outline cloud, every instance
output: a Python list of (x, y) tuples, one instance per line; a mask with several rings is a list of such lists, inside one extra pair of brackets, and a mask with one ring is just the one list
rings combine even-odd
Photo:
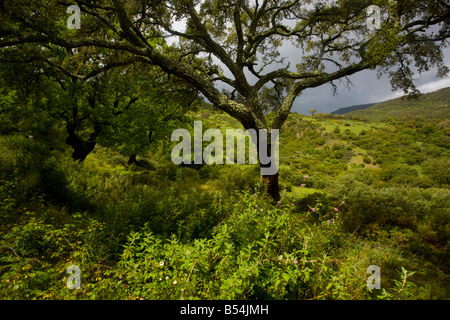
[[(329, 84), (313, 89), (307, 89), (297, 98), (293, 107), (292, 111), (304, 114), (309, 114), (308, 110), (315, 108), (322, 113), (327, 113), (332, 112), (340, 108), (345, 107), (362, 104), (375, 103), (397, 98), (404, 96), (403, 90), (393, 91), (388, 76), (383, 76), (378, 79), (375, 71), (363, 71), (350, 77), (352, 84), (348, 89), (344, 83), (338, 84), (338, 90), (337, 95), (334, 95)], [(450, 87), (450, 76), (443, 78), (436, 78), (436, 70), (432, 70), (415, 76), (415, 83), (418, 89), (423, 93), (429, 93), (443, 88)], [(446, 65), (450, 65), (450, 49), (446, 49), (444, 53)]]
[[(393, 91), (388, 76), (383, 76), (379, 79), (375, 71), (363, 71), (350, 77), (352, 84), (349, 90), (344, 83), (338, 84), (338, 90), (337, 95), (334, 95), (329, 84), (313, 89), (306, 89), (295, 101), (292, 111), (304, 114), (309, 114), (308, 110), (315, 108), (322, 113), (327, 113), (332, 112), (340, 108), (345, 107), (362, 104), (375, 103), (397, 98), (404, 96), (403, 90)], [(415, 84), (422, 93), (429, 93), (446, 87), (450, 87), (450, 76), (443, 78), (436, 77), (437, 69), (431, 69), (430, 71), (415, 75)], [(450, 47), (443, 50), (445, 65), (450, 66)]]
[(430, 83), (425, 84), (421, 86), (419, 86), (419, 90), (424, 93), (432, 92), (443, 88), (450, 87), (450, 77), (448, 77), (446, 78), (434, 81)]
[[(332, 112), (340, 108), (355, 105), (381, 102), (403, 96), (404, 94), (402, 90), (394, 91), (393, 93), (389, 78), (385, 76), (378, 78), (376, 72), (367, 70), (356, 74), (350, 77), (352, 83), (350, 87), (343, 81), (335, 83), (338, 89), (336, 95), (333, 94), (333, 90), (331, 84), (326, 84), (316, 88), (306, 89), (295, 101), (292, 111), (304, 114), (309, 114), (308, 110), (315, 108), (321, 113), (327, 113)], [(450, 87), (450, 77), (443, 78), (436, 78), (436, 70), (432, 70), (419, 75), (415, 79), (418, 88), (422, 93), (426, 93), (438, 90), (446, 87)], [(297, 63), (302, 54), (298, 48), (289, 43), (285, 43), (279, 50), (280, 56), (285, 57), (290, 61), (292, 66)], [(179, 31), (184, 31), (186, 27), (186, 21), (183, 20), (174, 22), (173, 28)], [(443, 51), (446, 65), (450, 66), (450, 47)], [(232, 77), (231, 73), (216, 59), (214, 60), (223, 68), (226, 76)], [(218, 89), (228, 88), (228, 86), (218, 82)], [(177, 40), (177, 37), (170, 37), (167, 42), (172, 43)], [(250, 81), (254, 81), (253, 76), (247, 73)], [(271, 71), (269, 67), (267, 72)]]

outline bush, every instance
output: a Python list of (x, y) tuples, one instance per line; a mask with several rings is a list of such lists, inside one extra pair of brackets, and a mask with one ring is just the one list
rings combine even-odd
[[(397, 227), (416, 231), (418, 226), (419, 221), (427, 220), (434, 214), (439, 214), (443, 210), (448, 211), (448, 209), (443, 209), (442, 196), (449, 192), (437, 189), (423, 189), (407, 187), (395, 187), (379, 189), (375, 189), (361, 184), (347, 191), (346, 209), (343, 218), (343, 224), (347, 231), (353, 231), (356, 229), (362, 234), (369, 235), (371, 230), (380, 230), (380, 227), (387, 231)], [(444, 225), (448, 225), (447, 221)]]
[(391, 164), (393, 165), (389, 165), (384, 168), (381, 174), (381, 179), (384, 181), (389, 181), (396, 177), (402, 176), (411, 177), (417, 177), (418, 173), (416, 169), (410, 166), (402, 164)]
[(372, 161), (370, 157), (366, 155), (364, 155), (363, 158), (363, 162), (367, 164), (370, 164)]
[(298, 186), (306, 182), (306, 178), (305, 180), (304, 175), (298, 170), (295, 169), (290, 166), (285, 166), (281, 165), (279, 169), (279, 175), (280, 179), (290, 183), (293, 185)]
[[(312, 234), (300, 216), (291, 215), (288, 210), (282, 210), (272, 207), (258, 195), (240, 195), (232, 210), (224, 221), (215, 228), (214, 237), (208, 240), (200, 239), (184, 244), (175, 237), (165, 241), (144, 229), (130, 235), (117, 270), (109, 273), (112, 277), (103, 281), (102, 287), (106, 287), (115, 292), (120, 292), (123, 297), (134, 299), (297, 299), (319, 296), (327, 292), (330, 287), (339, 288), (343, 295), (345, 290), (339, 282), (328, 260), (313, 262), (311, 257), (319, 257), (328, 247), (319, 244), (327, 237), (326, 232), (335, 234), (330, 227), (326, 227), (324, 233)], [(356, 280), (349, 277), (346, 281)]]
[(62, 162), (68, 161), (63, 155), (59, 155), (59, 160), (52, 154), (47, 146), (35, 140), (16, 135), (14, 136), (3, 137), (0, 141), (1, 156), (0, 169), (0, 182), (8, 185), (13, 188), (9, 192), (18, 202), (23, 202), (27, 199), (31, 199), (40, 195), (45, 197), (46, 200), (61, 204), (67, 203), (70, 197), (66, 175), (62, 168)]
[(259, 166), (255, 165), (229, 165), (227, 166), (223, 166), (220, 171), (220, 175), (217, 180), (216, 183), (219, 189), (229, 193), (235, 191), (242, 191), (247, 189), (252, 190), (259, 186), (260, 176), (261, 172)]
[(424, 168), (427, 174), (435, 181), (439, 184), (444, 185), (450, 185), (450, 159), (446, 158), (438, 158), (427, 161), (424, 165)]

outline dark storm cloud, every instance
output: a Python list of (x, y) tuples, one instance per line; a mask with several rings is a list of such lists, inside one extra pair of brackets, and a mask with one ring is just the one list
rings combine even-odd
[[(376, 71), (367, 70), (356, 74), (350, 77), (351, 84), (349, 87), (346, 81), (336, 81), (337, 89), (337, 94), (334, 96), (332, 87), (329, 83), (316, 88), (306, 89), (296, 100), (291, 111), (303, 114), (309, 114), (309, 109), (316, 109), (321, 113), (327, 113), (332, 112), (340, 108), (356, 105), (380, 102), (403, 96), (403, 91), (393, 92), (391, 86), (389, 78), (385, 75), (378, 80)], [(436, 78), (436, 69), (421, 75), (416, 75), (415, 82), (420, 91), (424, 93), (435, 91), (442, 88), (450, 87), (450, 76), (445, 78)], [(290, 62), (291, 68), (295, 71), (294, 67), (303, 54), (300, 49), (289, 43), (285, 43), (279, 50), (280, 56), (286, 58), (285, 62)], [(447, 48), (444, 52), (445, 61), (447, 66), (450, 66), (450, 48)], [(219, 61), (215, 59), (216, 63), (223, 68), (224, 74), (229, 77), (233, 78), (228, 69)], [(185, 21), (175, 22), (176, 28), (181, 31), (185, 30)], [(276, 68), (287, 66), (285, 65), (272, 65), (264, 72), (269, 72)], [(221, 91), (223, 88), (230, 89), (229, 86), (223, 83), (218, 83), (217, 86)], [(247, 72), (250, 81), (257, 81), (251, 73)], [(176, 39), (169, 39), (170, 43)]]
[[(327, 113), (332, 112), (342, 107), (346, 107), (356, 105), (380, 102), (403, 96), (403, 92), (399, 91), (393, 92), (391, 86), (389, 79), (386, 75), (379, 79), (375, 71), (364, 71), (350, 77), (352, 84), (348, 89), (347, 82), (336, 82), (338, 88), (337, 95), (333, 95), (332, 85), (327, 84), (320, 87), (306, 90), (295, 101), (292, 111), (303, 114), (309, 114), (308, 110), (312, 109), (316, 109), (321, 113)], [(422, 93), (426, 93), (438, 90), (446, 87), (450, 87), (450, 76), (443, 78), (436, 78), (436, 70), (432, 70), (421, 75), (416, 75), (415, 80), (416, 85)], [(444, 50), (446, 66), (450, 66), (450, 49)]]

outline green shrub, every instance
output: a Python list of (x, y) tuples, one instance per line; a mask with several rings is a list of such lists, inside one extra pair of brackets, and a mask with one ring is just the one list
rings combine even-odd
[(370, 164), (372, 161), (370, 157), (366, 155), (364, 155), (363, 158), (363, 162), (367, 164)]
[(383, 170), (381, 174), (381, 178), (383, 181), (387, 181), (391, 180), (396, 177), (402, 176), (411, 177), (417, 177), (418, 173), (416, 169), (410, 166), (403, 164), (393, 164), (391, 165), (387, 165)]
[(2, 151), (0, 166), (0, 181), (14, 188), (9, 192), (19, 203), (40, 195), (44, 196), (46, 200), (61, 204), (69, 202), (70, 193), (67, 184), (66, 174), (63, 169), (61, 162), (67, 161), (63, 155), (59, 155), (59, 160), (51, 153), (48, 147), (36, 140), (23, 137), (18, 135), (3, 137), (0, 140), (0, 147)]
[(260, 170), (259, 166), (255, 165), (228, 165), (221, 168), (219, 177), (216, 181), (218, 188), (226, 192), (241, 191), (248, 189), (253, 190), (259, 185), (260, 177)]
[(425, 165), (424, 163), (424, 168), (428, 175), (435, 181), (439, 184), (444, 185), (450, 185), (450, 159), (446, 158), (438, 158), (427, 161)]
[(344, 290), (333, 276), (334, 272), (330, 267), (329, 261), (315, 261), (310, 257), (318, 257), (324, 248), (314, 240), (316, 236), (322, 240), (324, 235), (312, 234), (300, 217), (291, 215), (288, 210), (282, 210), (271, 207), (263, 200), (259, 200), (259, 195), (240, 196), (232, 211), (224, 221), (216, 227), (213, 238), (208, 240), (200, 239), (184, 244), (174, 237), (169, 240), (164, 240), (145, 230), (130, 235), (117, 270), (111, 272), (112, 278), (106, 279), (102, 286), (121, 293), (124, 297), (134, 299), (293, 299), (320, 296), (333, 286)]

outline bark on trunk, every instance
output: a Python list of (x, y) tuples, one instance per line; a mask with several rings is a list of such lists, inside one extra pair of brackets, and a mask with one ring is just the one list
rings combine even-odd
[(128, 165), (137, 164), (137, 154), (134, 154), (130, 155), (128, 162)]
[[(271, 175), (267, 175), (261, 172), (262, 183), (263, 182), (264, 191), (271, 196), (274, 202), (280, 201), (279, 178), (278, 170), (276, 173)], [(275, 164), (271, 162), (275, 161), (274, 155), (272, 153), (272, 147), (270, 143), (267, 143), (267, 156), (272, 160), (266, 164), (261, 163), (260, 159), (260, 169), (268, 168), (273, 168)], [(258, 133), (258, 143), (257, 147), (258, 151), (258, 155), (260, 155), (262, 151), (260, 148), (260, 140), (261, 138)], [(268, 170), (271, 171), (273, 170)]]
[(279, 180), (279, 174), (277, 173), (274, 175), (262, 175), (262, 179), (265, 192), (271, 196), (274, 201), (275, 202), (276, 202), (280, 201)]
[(66, 140), (66, 143), (73, 148), (72, 158), (81, 162), (85, 160), (86, 158), (94, 148), (96, 144), (96, 140), (97, 134), (91, 134), (91, 135), (88, 141), (84, 141), (77, 135), (76, 130), (74, 125), (68, 124), (67, 127), (68, 136)]

